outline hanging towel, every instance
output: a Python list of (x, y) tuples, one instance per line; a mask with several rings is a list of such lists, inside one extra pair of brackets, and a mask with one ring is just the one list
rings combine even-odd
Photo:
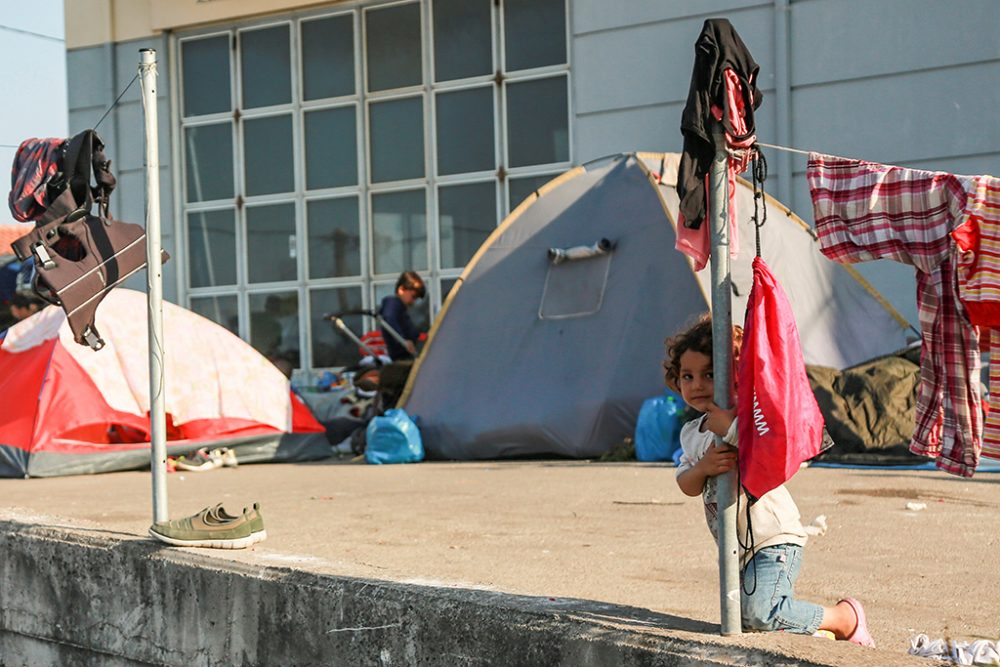
[(913, 453), (936, 458), (936, 465), (949, 473), (972, 477), (978, 462), (982, 445), (982, 422), (980, 410), (980, 365), (978, 331), (969, 319), (957, 293), (956, 259), (950, 233), (963, 219), (970, 180), (950, 174), (901, 168), (810, 153), (807, 174), (822, 253), (837, 262), (856, 262), (885, 258), (909, 264), (917, 268), (917, 302), (922, 335), (921, 378), (917, 399), (915, 432), (909, 448)]
[(744, 338), (738, 366), (739, 464), (741, 484), (750, 498), (757, 499), (790, 479), (804, 461), (818, 454), (822, 446), (824, 421), (807, 377), (794, 315), (784, 291), (762, 258), (757, 256), (753, 262), (753, 284), (749, 295), (744, 328)]

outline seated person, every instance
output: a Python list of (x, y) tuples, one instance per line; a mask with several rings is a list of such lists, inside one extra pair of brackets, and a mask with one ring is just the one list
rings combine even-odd
[(16, 321), (20, 321), (29, 317), (40, 310), (45, 303), (40, 299), (19, 292), (14, 294), (10, 301), (10, 314)]
[(425, 295), (425, 285), (421, 277), (414, 271), (404, 271), (398, 278), (394, 294), (385, 297), (380, 305), (379, 312), (385, 323), (405, 339), (405, 345), (399, 342), (385, 327), (380, 327), (389, 357), (394, 361), (410, 359), (416, 357), (416, 343), (419, 337), (419, 333), (406, 310)]

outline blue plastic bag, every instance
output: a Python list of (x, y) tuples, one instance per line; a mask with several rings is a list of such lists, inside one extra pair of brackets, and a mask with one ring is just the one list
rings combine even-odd
[(680, 440), (682, 401), (672, 392), (668, 390), (662, 395), (648, 399), (643, 402), (637, 420), (635, 434), (635, 451), (637, 460), (649, 462), (656, 461), (671, 461), (674, 453), (680, 448)]
[(366, 440), (365, 457), (367, 462), (375, 464), (408, 463), (421, 461), (424, 457), (424, 451), (419, 430), (416, 424), (403, 409), (388, 409), (383, 416), (373, 417), (366, 428)]

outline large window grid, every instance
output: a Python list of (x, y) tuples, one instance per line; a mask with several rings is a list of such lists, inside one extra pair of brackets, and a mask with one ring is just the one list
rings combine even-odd
[[(357, 359), (353, 346), (319, 317), (328, 311), (376, 307), (402, 268), (416, 268), (428, 282), (429, 298), (413, 317), (425, 327), (483, 238), (522, 198), (570, 165), (571, 121), (566, 0), (541, 0), (550, 16), (559, 13), (563, 52), (540, 66), (506, 72), (508, 43), (517, 39), (504, 34), (505, 17), (538, 11), (526, 1), (409, 0), (339, 7), (186, 35), (177, 40), (181, 156), (183, 265), (181, 293), (192, 307), (258, 345), (274, 313), (283, 320), (282, 344), (297, 339), (289, 359), (294, 367), (338, 367)], [(224, 77), (185, 66), (185, 55), (192, 53), (192, 66), (207, 60), (222, 68), (221, 45), (228, 43), (229, 91), (217, 85)], [(525, 98), (551, 107), (549, 127), (536, 127), (524, 111)], [(215, 278), (210, 269), (234, 246), (235, 281)], [(419, 46), (418, 66), (401, 64), (398, 52)], [(488, 24), (488, 47), (462, 34)], [(421, 116), (405, 135), (394, 129), (417, 114)], [(347, 322), (359, 333), (373, 324), (354, 317)], [(205, 175), (196, 160), (213, 158), (213, 173)], [(224, 126), (232, 140), (226, 157), (223, 144)], [(233, 219), (232, 231), (223, 229), (227, 210)], [(327, 155), (353, 157), (331, 165)], [(418, 170), (410, 158), (422, 147)], [(353, 147), (340, 145), (353, 131)], [(447, 38), (436, 48), (437, 29)], [(396, 144), (410, 147), (392, 156)], [(224, 172), (230, 166), (231, 194)], [(326, 154), (322, 143), (338, 146)], [(343, 46), (348, 34), (354, 47)]]

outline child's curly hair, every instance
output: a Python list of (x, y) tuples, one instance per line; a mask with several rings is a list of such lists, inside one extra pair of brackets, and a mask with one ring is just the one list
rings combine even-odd
[[(713, 339), (711, 313), (705, 313), (698, 317), (695, 323), (676, 335), (666, 339), (665, 343), (667, 356), (663, 363), (666, 385), (672, 389), (676, 390), (680, 371), (680, 359), (685, 352), (693, 350), (711, 357), (713, 353), (712, 348)], [(733, 325), (733, 365), (738, 361), (743, 339), (743, 328), (737, 325)]]

